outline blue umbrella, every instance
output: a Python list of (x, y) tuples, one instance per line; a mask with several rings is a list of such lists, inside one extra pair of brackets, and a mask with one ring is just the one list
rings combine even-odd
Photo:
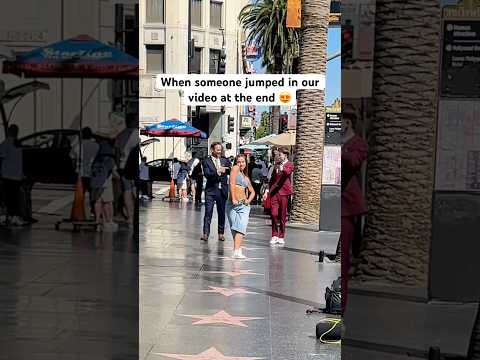
[(205, 139), (208, 138), (206, 134), (200, 130), (186, 123), (176, 119), (165, 121), (160, 123), (148, 126), (141, 130), (141, 134), (144, 135), (154, 137), (188, 137), (193, 138), (193, 137)]

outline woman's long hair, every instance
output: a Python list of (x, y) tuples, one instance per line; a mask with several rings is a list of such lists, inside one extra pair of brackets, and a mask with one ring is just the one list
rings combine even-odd
[(246, 166), (245, 167), (242, 172), (239, 166), (240, 173), (241, 172), (247, 179), (248, 177), (248, 169), (247, 158), (245, 154), (238, 154), (235, 159), (234, 164), (237, 165), (239, 158), (244, 158)]

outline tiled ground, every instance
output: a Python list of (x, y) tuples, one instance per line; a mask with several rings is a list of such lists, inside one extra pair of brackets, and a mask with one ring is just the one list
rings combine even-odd
[[(267, 219), (256, 210), (257, 215), (252, 216), (246, 243), (246, 254), (251, 261), (233, 261), (229, 258), (232, 253), (233, 241), (228, 233), (226, 243), (218, 242), (214, 235), (207, 244), (199, 240), (203, 216), (202, 209), (196, 209), (188, 204), (167, 203), (157, 199), (142, 206), (140, 216), (140, 349), (142, 360), (181, 359), (267, 359), (275, 360), (340, 359), (340, 346), (320, 344), (315, 338), (315, 326), (321, 317), (317, 315), (306, 316), (305, 311), (312, 306), (321, 306), (324, 301), (324, 290), (339, 274), (339, 264), (320, 264), (312, 253), (327, 248), (331, 253), (335, 250), (338, 234), (288, 229), (285, 248), (271, 248), (268, 242), (269, 225)], [(215, 234), (215, 219), (211, 234)]]

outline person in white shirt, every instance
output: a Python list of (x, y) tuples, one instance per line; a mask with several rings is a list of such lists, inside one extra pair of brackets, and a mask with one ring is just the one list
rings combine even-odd
[(180, 172), (181, 165), (178, 160), (178, 158), (174, 158), (173, 161), (173, 163), (170, 163), (169, 168), (170, 173), (173, 180), (176, 188), (177, 188), (177, 193), (179, 193), (178, 185), (177, 181), (178, 177), (179, 170)]
[(84, 127), (81, 132), (82, 143), (81, 144), (82, 152), (80, 157), (80, 144), (78, 143), (73, 147), (72, 152), (74, 157), (77, 161), (80, 160), (82, 164), (79, 164), (78, 173), (81, 178), (84, 195), (87, 191), (89, 193), (90, 209), (92, 214), (94, 214), (94, 203), (92, 199), (92, 189), (91, 185), (92, 169), (92, 165), (96, 156), (97, 156), (100, 147), (98, 143), (93, 139), (93, 133), (90, 127)]
[(197, 178), (193, 178), (193, 173), (195, 169), (200, 163), (200, 159), (198, 158), (196, 153), (193, 153), (192, 159), (189, 160), (187, 164), (189, 171), (189, 177), (191, 180), (191, 193), (192, 199), (196, 199), (196, 190), (198, 186), (197, 185)]

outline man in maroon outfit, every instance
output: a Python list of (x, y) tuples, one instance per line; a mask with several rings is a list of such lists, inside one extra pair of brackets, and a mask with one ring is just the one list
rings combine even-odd
[(271, 174), (269, 184), (269, 188), (264, 196), (264, 201), (269, 193), (271, 204), (272, 236), (270, 244), (273, 245), (277, 244), (282, 245), (286, 244), (284, 240), (288, 207), (289, 196), (293, 194), (291, 179), (291, 174), (293, 173), (294, 167), (293, 163), (288, 160), (289, 153), (288, 150), (282, 150), (277, 156), (275, 160), (276, 163)]
[(351, 263), (350, 250), (354, 241), (360, 241), (360, 239), (354, 239), (355, 235), (355, 226), (360, 219), (367, 211), (367, 207), (363, 196), (358, 177), (362, 165), (368, 156), (368, 145), (366, 141), (355, 134), (355, 122), (356, 118), (354, 114), (347, 113), (343, 114), (342, 129), (342, 153), (341, 157), (342, 175), (341, 202), (341, 232), (340, 236), (341, 258), (342, 302), (342, 310), (345, 311), (347, 296), (347, 287), (348, 275)]

